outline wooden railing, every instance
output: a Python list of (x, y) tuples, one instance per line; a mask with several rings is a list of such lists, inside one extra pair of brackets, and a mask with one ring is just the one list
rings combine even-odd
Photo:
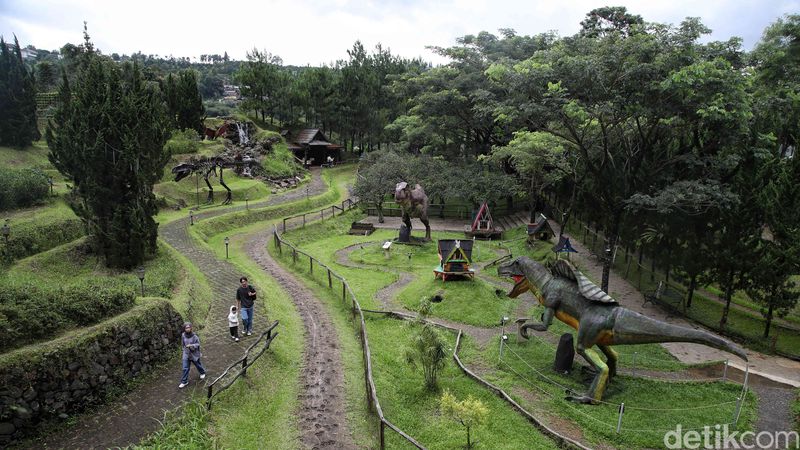
[(336, 210), (340, 211), (340, 215), (348, 211), (352, 210), (355, 206), (359, 204), (359, 200), (353, 200), (349, 198), (342, 201), (340, 206), (336, 205), (332, 205), (319, 210), (296, 215), (283, 218), (282, 228), (282, 232), (286, 232), (287, 228), (287, 221), (290, 221), (294, 219), (302, 218), (302, 227), (305, 227), (309, 217), (313, 220), (317, 219), (324, 220), (326, 219), (325, 213), (330, 211), (327, 218), (332, 218), (336, 217)]
[[(282, 238), (276, 226), (274, 232), (274, 245), (281, 256), (285, 246), (287, 251), (291, 251), (293, 263), (297, 263), (298, 259), (304, 257), (308, 258), (310, 271), (313, 275), (315, 264), (319, 270), (327, 271), (328, 287), (332, 289), (334, 278), (340, 281), (342, 286), (342, 301), (346, 306), (349, 298), (353, 318), (357, 317), (365, 371), (364, 373), (366, 394), (369, 409), (376, 414), (380, 422), (379, 432), (381, 449), (385, 449), (385, 431), (387, 427), (396, 433), (408, 442), (420, 450), (425, 448), (413, 438), (393, 424), (385, 417), (380, 405), (373, 377), (371, 355), (365, 322), (364, 313), (353, 291), (345, 278), (338, 274), (325, 264), (311, 255), (304, 252)], [(344, 203), (341, 209), (344, 210)]]
[[(256, 341), (245, 350), (244, 356), (230, 365), (214, 380), (207, 386), (207, 396), (206, 405), (207, 409), (211, 408), (213, 398), (230, 387), (237, 380), (241, 377), (245, 377), (247, 369), (254, 364), (257, 359), (268, 349), (278, 333), (272, 331), (278, 326), (279, 322), (275, 321), (271, 326), (258, 337)], [(258, 352), (251, 356), (250, 352), (263, 341), (264, 346)], [(214, 387), (223, 380), (230, 377), (233, 377), (227, 383), (223, 384), (214, 391)]]

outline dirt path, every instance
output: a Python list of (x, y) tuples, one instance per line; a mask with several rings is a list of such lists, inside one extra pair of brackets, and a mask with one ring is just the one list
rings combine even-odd
[(333, 449), (356, 448), (352, 441), (347, 425), (344, 392), (344, 370), (335, 327), (325, 307), (319, 299), (293, 275), (279, 265), (266, 250), (272, 235), (267, 231), (249, 236), (246, 252), (265, 272), (275, 279), (290, 296), (304, 323), (304, 339), (305, 345), (301, 378), (302, 393), (300, 397), (301, 404), (298, 416), (302, 442), (309, 448), (316, 449), (329, 448)]
[[(23, 444), (29, 448), (76, 448), (83, 449), (123, 447), (137, 443), (143, 438), (159, 429), (166, 411), (180, 407), (195, 395), (203, 395), (205, 383), (211, 380), (233, 361), (239, 358), (248, 344), (247, 337), (239, 343), (231, 343), (225, 318), (234, 299), (240, 271), (205, 248), (197, 245), (189, 234), (189, 219), (177, 220), (161, 226), (159, 230), (159, 237), (195, 264), (206, 277), (213, 291), (213, 302), (210, 306), (207, 324), (203, 329), (198, 331), (204, 356), (203, 362), (209, 374), (205, 381), (199, 381), (196, 369), (191, 369), (190, 386), (181, 391), (177, 387), (180, 377), (180, 362), (177, 351), (175, 361), (148, 375), (141, 384), (112, 402), (76, 417), (73, 424), (38, 440)], [(249, 205), (254, 208), (289, 202), (307, 196), (305, 186), (271, 196), (267, 201)], [(206, 210), (194, 215), (196, 221), (244, 209), (244, 205)], [(312, 169), (312, 180), (308, 186), (308, 195), (322, 194), (327, 188), (321, 178), (319, 169)], [(267, 323), (256, 309), (255, 331)]]

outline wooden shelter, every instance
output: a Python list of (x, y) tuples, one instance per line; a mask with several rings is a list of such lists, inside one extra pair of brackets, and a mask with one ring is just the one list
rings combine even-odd
[(566, 235), (562, 235), (559, 240), (559, 242), (551, 249), (557, 256), (561, 253), (566, 253), (567, 259), (569, 259), (569, 254), (578, 252), (572, 246), (569, 239)]
[(465, 276), (474, 279), (475, 272), (470, 267), (472, 261), (471, 257), (473, 245), (473, 240), (463, 240), (443, 239), (438, 241), (438, 252), (440, 263), (434, 271), (435, 278), (441, 278), (445, 282), (448, 277), (457, 276)]
[(555, 235), (554, 231), (551, 227), (547, 219), (543, 214), (540, 214), (535, 223), (529, 224), (527, 226), (527, 234), (528, 236), (527, 241), (529, 244), (533, 244), (535, 240), (542, 240), (544, 241), (552, 239)]
[(308, 166), (312, 165), (317, 166), (327, 163), (329, 157), (335, 162), (341, 161), (341, 152), (342, 146), (337, 144), (331, 143), (320, 129), (304, 129), (292, 134), (287, 131), (281, 133), (285, 138), (289, 149), (294, 155), (298, 159), (302, 161)]
[(471, 226), (465, 226), (465, 235), (468, 237), (473, 237), (481, 239), (491, 239), (500, 238), (502, 234), (502, 231), (495, 229), (493, 221), (487, 202), (483, 202)]

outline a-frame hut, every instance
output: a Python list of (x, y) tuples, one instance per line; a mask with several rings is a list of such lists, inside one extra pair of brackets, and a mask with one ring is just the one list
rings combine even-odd
[(549, 224), (548, 219), (542, 214), (539, 215), (535, 223), (528, 224), (527, 229), (527, 234), (528, 236), (527, 241), (529, 244), (533, 244), (535, 240), (542, 240), (544, 241), (552, 239), (555, 235), (554, 231)]
[(297, 159), (303, 161), (307, 165), (319, 166), (328, 162), (330, 157), (335, 162), (341, 161), (341, 152), (342, 146), (328, 141), (328, 139), (320, 129), (304, 129), (292, 134), (288, 132), (282, 133), (286, 139), (287, 145)]
[(483, 202), (470, 227), (465, 227), (465, 235), (468, 237), (473, 237), (485, 239), (490, 239), (499, 238), (502, 234), (502, 232), (494, 227), (493, 221), (487, 202)]
[(559, 240), (559, 242), (551, 249), (557, 256), (561, 253), (566, 253), (567, 259), (569, 259), (569, 253), (578, 253), (571, 244), (570, 240), (566, 235), (562, 235)]
[(443, 239), (438, 241), (438, 251), (440, 262), (439, 266), (434, 271), (435, 278), (441, 278), (445, 282), (448, 277), (457, 276), (464, 276), (474, 279), (474, 269), (470, 269), (473, 244), (473, 240), (461, 240)]

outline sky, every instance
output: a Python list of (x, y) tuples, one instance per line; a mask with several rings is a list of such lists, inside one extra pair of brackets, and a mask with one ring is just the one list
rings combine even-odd
[(347, 59), (347, 52), (358, 39), (369, 49), (380, 43), (394, 54), (409, 58), (420, 57), (435, 64), (447, 63), (425, 47), (454, 45), (457, 37), (487, 31), (497, 34), (499, 28), (511, 28), (524, 36), (555, 30), (561, 37), (575, 34), (587, 12), (602, 6), (626, 6), (629, 12), (640, 15), (647, 21), (678, 25), (687, 16), (699, 17), (713, 32), (708, 40), (726, 40), (733, 36), (740, 36), (747, 51), (754, 46), (766, 26), (785, 14), (800, 14), (800, 0), (549, 0), (366, 0), (264, 0), (256, 1), (164, 0), (106, 1), (76, 0), (0, 0), (0, 33), (9, 41), (15, 33), (23, 47), (30, 44), (42, 49), (55, 50), (67, 43), (81, 44), (84, 20), (94, 43), (103, 53), (129, 54), (139, 52), (164, 56), (188, 57), (227, 52), (232, 59), (244, 59), (248, 50), (259, 48), (280, 56), (286, 64), (299, 66), (329, 64), (339, 59)]

